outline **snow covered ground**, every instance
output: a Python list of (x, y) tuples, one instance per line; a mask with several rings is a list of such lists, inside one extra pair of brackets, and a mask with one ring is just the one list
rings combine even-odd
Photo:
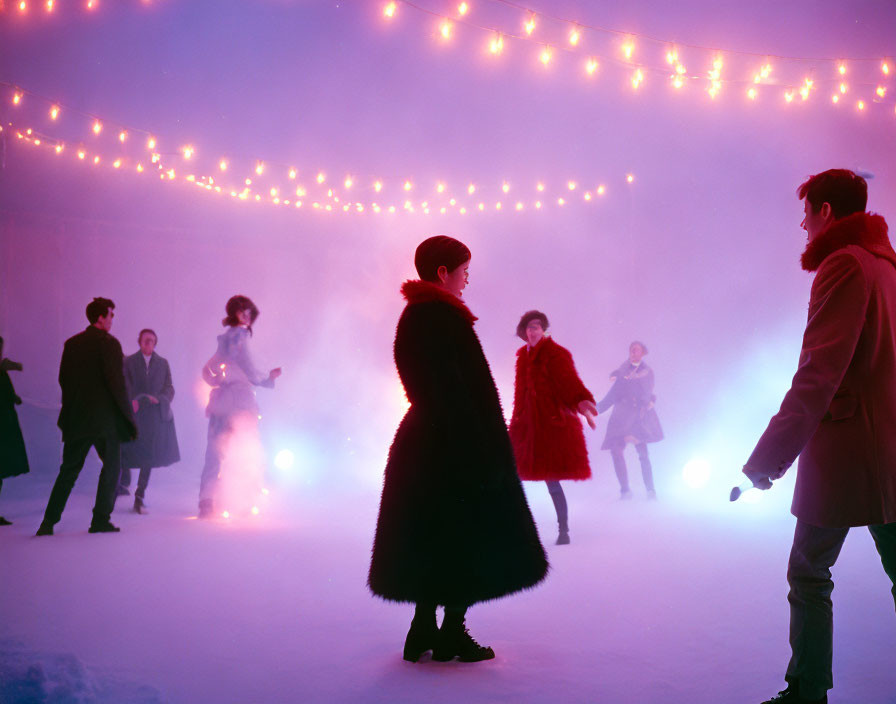
[[(572, 518), (572, 545), (556, 548), (552, 508), (544, 485), (528, 484), (527, 491), (552, 563), (552, 572), (541, 588), (470, 610), (468, 624), (474, 637), (497, 650), (497, 660), (480, 664), (405, 663), (399, 657), (412, 609), (372, 599), (364, 584), (378, 497), (376, 492), (272, 491), (271, 504), (260, 516), (205, 522), (192, 519), (198, 477), (185, 465), (155, 472), (148, 496), (150, 516), (129, 514), (130, 500), (121, 498), (113, 518), (122, 534), (90, 535), (86, 532), (98, 473), (94, 462), (86, 467), (53, 538), (33, 538), (49, 489), (48, 476), (25, 476), (5, 482), (0, 509), (15, 525), (0, 529), (0, 702), (206, 702), (235, 703), (324, 702), (599, 702), (676, 703), (759, 702), (781, 689), (788, 654), (785, 568), (794, 521), (787, 512), (792, 476), (756, 504), (729, 504), (720, 483), (689, 493), (667, 472), (659, 503), (646, 502), (635, 476), (636, 500), (620, 503), (607, 457), (595, 457), (596, 480), (567, 486)], [(835, 570), (835, 683), (831, 703), (892, 704), (896, 701), (896, 617), (888, 583), (867, 530), (852, 531)]]

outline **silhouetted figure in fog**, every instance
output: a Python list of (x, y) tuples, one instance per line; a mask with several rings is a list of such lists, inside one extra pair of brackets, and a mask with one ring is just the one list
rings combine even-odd
[(832, 583), (830, 569), (834, 565), (850, 527), (868, 525), (896, 595), (896, 255), (887, 236), (887, 224), (881, 216), (866, 213), (867, 184), (851, 171), (837, 169), (815, 174), (798, 188), (798, 197), (805, 200), (803, 225), (809, 240), (801, 259), (803, 269), (816, 273), (810, 295), (808, 317), (797, 372), (777, 414), (772, 419), (742, 471), (759, 489), (768, 489), (800, 456), (792, 507), (797, 522), (788, 567), (791, 658), (785, 677), (788, 687), (766, 703), (797, 704), (827, 701), (826, 691), (832, 688)]
[[(0, 336), (0, 491), (4, 479), (28, 473), (29, 467), (25, 446), (15, 406), (22, 404), (22, 399), (16, 394), (8, 371), (22, 371), (23, 365), (3, 357), (3, 338)], [(0, 526), (11, 525), (9, 521), (0, 515)]]
[(545, 481), (557, 513), (559, 532), (556, 545), (569, 544), (568, 507), (560, 481), (588, 479), (592, 476), (579, 413), (584, 416), (592, 429), (596, 427), (594, 418), (597, 414), (593, 396), (578, 376), (571, 354), (547, 335), (548, 321), (544, 313), (533, 310), (524, 314), (518, 323), (516, 334), (527, 343), (517, 351), (513, 413), (509, 429), (519, 475), (524, 480)]
[(110, 522), (121, 468), (121, 443), (136, 438), (137, 430), (133, 410), (127, 396), (123, 371), (123, 355), (120, 343), (110, 333), (114, 316), (114, 302), (105, 298), (94, 298), (85, 311), (90, 324), (85, 330), (66, 341), (60, 365), (59, 380), (62, 392), (62, 407), (58, 422), (64, 442), (62, 463), (37, 535), (52, 535), (54, 525), (58, 523), (72, 489), (91, 447), (95, 448), (103, 463), (99, 479), (92, 521), (89, 529), (91, 533), (120, 531)]
[(249, 349), (253, 325), (260, 311), (247, 296), (237, 295), (230, 298), (225, 306), (226, 316), (221, 323), (228, 329), (217, 337), (217, 350), (202, 369), (203, 380), (213, 387), (206, 410), (209, 420), (207, 450), (201, 479), (199, 501), (199, 518), (210, 518), (214, 515), (226, 442), (234, 431), (236, 423), (245, 424), (246, 429), (255, 428), (258, 422), (259, 410), (253, 386), (274, 387), (275, 380), (282, 374), (280, 367), (273, 369), (266, 375), (255, 367)]
[(613, 410), (608, 423), (605, 437), (601, 449), (610, 451), (620, 488), (621, 499), (632, 498), (624, 453), (625, 446), (630, 443), (635, 446), (641, 465), (643, 481), (649, 498), (656, 499), (656, 494), (647, 444), (663, 440), (663, 433), (654, 407), (656, 398), (654, 394), (654, 372), (642, 359), (647, 353), (646, 345), (636, 340), (629, 346), (629, 358), (609, 376), (613, 384), (607, 394), (597, 405), (598, 412), (602, 413), (612, 406)]
[[(468, 607), (534, 586), (544, 579), (548, 566), (516, 469), (497, 390), (473, 325), (476, 319), (461, 299), (467, 281), (470, 251), (463, 243), (444, 235), (426, 239), (416, 250), (415, 265), (422, 280), (406, 281), (401, 289), (407, 303), (397, 325), (394, 349), (396, 366), (411, 407), (400, 424), (389, 453), (368, 581), (372, 593), (390, 601), (416, 603), (416, 610), (404, 646), (404, 659), (415, 662), (429, 649), (435, 660), (479, 661), (495, 657), (491, 648), (480, 646), (465, 630), (465, 615)], [(436, 625), (436, 605), (446, 607), (441, 630)]]
[(133, 511), (139, 514), (146, 513), (144, 499), (152, 468), (169, 466), (179, 461), (180, 457), (171, 405), (174, 395), (174, 389), (168, 362), (154, 351), (158, 338), (152, 329), (143, 329), (138, 336), (139, 351), (125, 359), (124, 370), (129, 397), (136, 415), (138, 439), (122, 446), (122, 471), (118, 491), (118, 495), (126, 495), (131, 479), (131, 468), (140, 468), (134, 502)]

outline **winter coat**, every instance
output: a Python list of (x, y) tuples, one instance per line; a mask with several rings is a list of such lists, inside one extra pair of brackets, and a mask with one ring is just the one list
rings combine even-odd
[(460, 299), (429, 282), (407, 281), (401, 289), (407, 303), (398, 323), (394, 346), (396, 367), (411, 405), (397, 431), (388, 456), (368, 582), (371, 592), (387, 600), (461, 606), (494, 599), (534, 586), (544, 579), (548, 566), (516, 469), (497, 389), (473, 325), (476, 318)]
[(896, 522), (896, 255), (888, 239), (886, 222), (878, 215), (857, 213), (838, 220), (809, 243), (801, 259), (804, 270), (817, 272), (811, 289), (808, 317), (797, 370), (779, 411), (771, 420), (748, 461), (747, 468), (772, 478), (781, 477), (799, 454), (799, 462), (792, 508), (793, 515), (806, 523), (823, 527), (846, 527)]
[(29, 466), (24, 441), (15, 407), (23, 402), (15, 392), (13, 385), (8, 372), (12, 370), (21, 371), (22, 365), (4, 358), (0, 362), (0, 480), (29, 472)]
[(104, 438), (126, 441), (136, 438), (136, 421), (126, 389), (123, 371), (123, 355), (121, 346), (117, 339), (105, 331), (91, 325), (82, 332), (68, 339), (65, 343), (59, 371), (59, 381), (62, 392), (62, 406), (58, 421), (64, 441), (95, 438)]
[(576, 408), (581, 401), (594, 401), (592, 394), (583, 384), (576, 371), (571, 353), (545, 335), (533, 349), (526, 344), (517, 351), (513, 412), (509, 432), (520, 477), (525, 480), (546, 480), (589, 479), (591, 474), (582, 426)]
[(601, 449), (606, 450), (621, 449), (628, 441), (633, 440), (636, 444), (658, 442), (664, 438), (657, 413), (652, 406), (656, 399), (653, 393), (654, 385), (654, 372), (643, 360), (637, 367), (626, 360), (610, 377), (615, 380), (607, 394), (597, 405), (598, 412), (602, 413), (612, 406), (613, 411), (607, 425), (606, 433)]
[[(165, 467), (177, 462), (180, 458), (171, 405), (174, 395), (174, 389), (168, 362), (153, 351), (148, 366), (141, 351), (125, 358), (124, 369), (129, 398), (140, 402), (136, 416), (138, 431), (138, 439), (122, 446), (122, 468)], [(154, 396), (159, 403), (152, 403), (147, 396)]]
[(202, 369), (203, 380), (213, 387), (206, 410), (207, 417), (230, 418), (239, 414), (249, 414), (257, 416), (259, 411), (253, 386), (274, 387), (274, 380), (255, 367), (249, 349), (251, 334), (247, 328), (240, 326), (233, 326), (217, 337), (217, 350)]

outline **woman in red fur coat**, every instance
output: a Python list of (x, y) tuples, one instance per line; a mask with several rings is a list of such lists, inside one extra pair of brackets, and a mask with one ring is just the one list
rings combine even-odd
[(517, 335), (527, 343), (517, 353), (513, 412), (509, 430), (519, 475), (524, 480), (545, 481), (557, 513), (559, 533), (556, 545), (569, 544), (568, 509), (560, 481), (589, 479), (591, 474), (582, 426), (577, 414), (583, 414), (593, 430), (597, 413), (594, 397), (578, 376), (570, 352), (547, 336), (548, 320), (544, 313), (532, 310), (524, 314), (517, 327)]

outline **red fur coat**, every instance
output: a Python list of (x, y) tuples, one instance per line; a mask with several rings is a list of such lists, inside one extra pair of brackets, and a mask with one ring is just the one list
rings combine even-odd
[(509, 430), (520, 477), (525, 480), (542, 480), (589, 479), (591, 474), (582, 426), (576, 411), (577, 405), (584, 400), (595, 401), (578, 376), (570, 352), (545, 336), (531, 351), (526, 345), (517, 352), (517, 356), (513, 413)]

